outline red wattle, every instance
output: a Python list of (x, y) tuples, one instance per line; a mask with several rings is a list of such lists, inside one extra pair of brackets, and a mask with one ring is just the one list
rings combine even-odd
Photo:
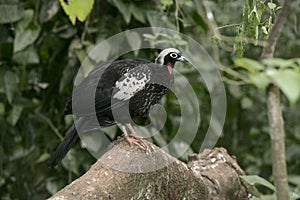
[(171, 64), (167, 64), (167, 67), (170, 74), (172, 74), (173, 69)]

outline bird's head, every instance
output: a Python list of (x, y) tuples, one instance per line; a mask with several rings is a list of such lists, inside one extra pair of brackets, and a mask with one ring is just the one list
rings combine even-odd
[(183, 56), (182, 56), (179, 50), (175, 48), (167, 48), (160, 52), (160, 53), (155, 60), (155, 63), (160, 65), (164, 65), (168, 67), (169, 72), (171, 73), (172, 67), (173, 69), (176, 62), (177, 61), (190, 62)]

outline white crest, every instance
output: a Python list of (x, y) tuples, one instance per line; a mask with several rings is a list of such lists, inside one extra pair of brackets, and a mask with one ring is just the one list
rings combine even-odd
[(168, 49), (164, 49), (163, 52), (162, 50), (155, 60), (156, 65), (157, 64), (161, 64), (161, 66), (164, 62), (164, 57), (170, 53), (173, 52), (179, 54), (180, 54), (180, 51), (178, 49), (174, 48), (166, 48)]

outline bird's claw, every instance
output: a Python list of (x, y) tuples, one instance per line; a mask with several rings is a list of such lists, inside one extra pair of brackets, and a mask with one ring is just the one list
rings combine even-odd
[(149, 148), (148, 147), (149, 145), (143, 140), (144, 139), (138, 136), (131, 136), (127, 135), (126, 137), (125, 135), (125, 140), (127, 141), (130, 146), (132, 145), (130, 144), (134, 144), (138, 146), (139, 148), (148, 152)]

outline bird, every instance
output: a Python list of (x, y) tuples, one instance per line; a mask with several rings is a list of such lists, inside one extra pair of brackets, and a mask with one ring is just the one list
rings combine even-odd
[[(93, 70), (84, 78), (82, 82), (73, 89), (73, 98), (71, 97), (67, 100), (64, 112), (65, 115), (73, 114), (77, 117), (64, 138), (57, 148), (55, 152), (50, 159), (47, 167), (53, 168), (60, 163), (65, 156), (72, 147), (79, 139), (78, 128), (82, 127), (88, 122), (91, 115), (90, 110), (95, 110), (98, 122), (101, 127), (108, 127), (116, 124), (120, 125), (122, 131), (125, 139), (130, 144), (134, 144), (143, 147), (143, 140), (137, 134), (134, 129), (132, 119), (148, 119), (151, 108), (171, 89), (174, 82), (174, 74), (173, 69), (177, 61), (190, 63), (187, 58), (181, 55), (180, 51), (175, 48), (166, 48), (161, 51), (156, 58), (154, 63), (149, 60), (138, 58), (119, 60), (114, 61), (107, 64), (103, 64)], [(94, 92), (95, 98), (94, 105), (86, 104), (89, 93), (84, 94), (85, 91), (89, 91), (93, 87), (97, 89)], [(73, 109), (75, 105), (76, 109)]]

